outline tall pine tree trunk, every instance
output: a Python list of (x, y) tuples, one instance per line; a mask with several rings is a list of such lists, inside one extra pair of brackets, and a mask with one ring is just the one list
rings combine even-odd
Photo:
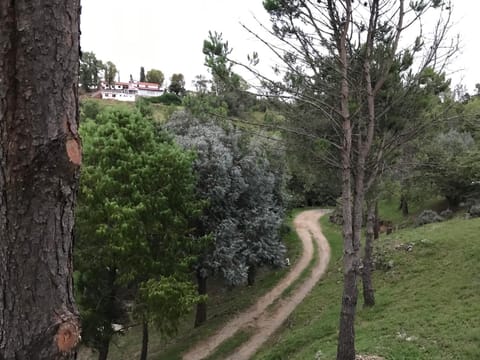
[(349, 29), (349, 25), (351, 13), (351, 3), (347, 1), (347, 13), (348, 17), (343, 26), (339, 44), (339, 65), (342, 77), (341, 84), (341, 94), (340, 101), (342, 122), (342, 133), (343, 137), (341, 154), (342, 174), (342, 209), (343, 223), (342, 227), (344, 251), (344, 265), (343, 269), (344, 277), (344, 284), (340, 317), (337, 357), (338, 360), (354, 360), (355, 356), (355, 340), (354, 325), (355, 309), (357, 298), (356, 275), (355, 262), (356, 264), (356, 256), (353, 244), (352, 191), (351, 181), (352, 177), (351, 174), (352, 130), (349, 108), (348, 59), (346, 47), (346, 40)]
[(98, 349), (99, 354), (98, 359), (99, 360), (107, 360), (109, 351), (109, 341), (105, 341)]
[(402, 210), (402, 214), (403, 216), (407, 216), (409, 215), (408, 200), (407, 196), (403, 194), (402, 193), (400, 200), (400, 209)]
[[(195, 322), (194, 326), (197, 327), (201, 325), (206, 321), (207, 317), (207, 305), (205, 301), (202, 301), (197, 304)], [(196, 272), (197, 281), (198, 287), (198, 295), (207, 295), (207, 277), (202, 274), (202, 269), (198, 268)]]
[(74, 359), (74, 348), (79, 340), (80, 326), (73, 296), (72, 265), (72, 230), (74, 222), (74, 208), (81, 154), (80, 141), (77, 133), (78, 117), (79, 11), (79, 0), (1, 0), (0, 5), (0, 360), (50, 359)]
[(374, 237), (375, 215), (375, 210), (376, 206), (374, 202), (369, 202), (368, 205), (367, 215), (366, 234), (364, 254), (363, 260), (362, 279), (363, 290), (364, 306), (370, 307), (375, 305), (375, 301), (373, 284), (372, 280), (373, 264), (373, 245)]
[(143, 320), (142, 329), (142, 347), (141, 351), (140, 360), (147, 360), (148, 349), (149, 335), (148, 323), (146, 319)]

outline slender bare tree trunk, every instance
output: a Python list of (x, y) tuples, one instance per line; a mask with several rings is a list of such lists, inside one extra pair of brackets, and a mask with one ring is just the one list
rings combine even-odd
[[(365, 124), (357, 124), (356, 147), (356, 156), (353, 156), (352, 145), (352, 126), (348, 110), (349, 102), (349, 84), (348, 80), (349, 70), (346, 42), (348, 30), (348, 25), (344, 25), (344, 30), (339, 44), (340, 64), (342, 70), (341, 101), (341, 111), (344, 122), (343, 135), (350, 138), (350, 145), (348, 149), (344, 146), (342, 150), (343, 179), (349, 178), (349, 189), (344, 179), (342, 193), (350, 196), (344, 196), (343, 201), (350, 200), (350, 203), (343, 203), (344, 218), (349, 217), (348, 221), (344, 221), (344, 287), (340, 320), (340, 329), (337, 353), (337, 360), (355, 360), (355, 333), (354, 329), (356, 306), (358, 297), (357, 278), (360, 262), (360, 243), (363, 218), (363, 209), (365, 197), (365, 182), (366, 162), (373, 142), (376, 116), (375, 111), (375, 90), (372, 85), (370, 62), (377, 25), (376, 23), (379, 9), (379, 0), (374, 0), (370, 6), (370, 15), (363, 64), (367, 106), (368, 114)], [(345, 1), (345, 23), (350, 23), (352, 14), (351, 2)], [(352, 161), (355, 161), (354, 193), (351, 197)], [(349, 171), (348, 176), (346, 172), (347, 166)], [(347, 123), (350, 129), (345, 128)], [(384, 80), (380, 79), (378, 85)]]
[[(342, 229), (344, 246), (344, 284), (340, 317), (339, 334), (337, 352), (337, 360), (355, 360), (355, 334), (354, 327), (355, 311), (357, 299), (357, 273), (356, 269), (357, 257), (353, 242), (353, 220), (352, 215), (353, 205), (351, 176), (352, 130), (349, 107), (349, 88), (348, 77), (349, 65), (346, 45), (351, 17), (351, 5), (350, 1), (346, 1), (347, 16), (343, 26), (338, 35), (338, 39), (337, 47), (339, 51), (339, 68), (342, 76), (341, 83), (341, 89), (340, 106), (343, 123), (342, 127), (343, 137), (341, 153), (342, 171), (342, 205), (343, 225)], [(333, 2), (329, 1), (329, 7), (331, 12), (334, 7)], [(331, 17), (335, 18), (332, 12)]]
[(72, 230), (74, 222), (74, 208), (81, 154), (80, 141), (77, 133), (78, 119), (78, 105), (79, 23), (80, 7), (79, 0), (1, 0), (0, 5), (0, 360), (72, 359), (80, 333), (77, 310), (73, 298), (72, 263)]
[(105, 341), (102, 345), (98, 350), (99, 351), (98, 360), (106, 360), (108, 359), (109, 347), (109, 341)]
[(344, 126), (344, 146), (342, 150), (342, 203), (344, 254), (344, 284), (340, 320), (340, 327), (337, 352), (337, 360), (353, 360), (355, 357), (355, 333), (354, 328), (355, 312), (357, 300), (357, 270), (358, 256), (353, 243), (353, 221), (352, 214), (353, 210), (352, 206), (351, 177), (351, 160), (350, 156), (351, 140), (351, 129), (348, 121)]
[(400, 200), (400, 209), (402, 210), (402, 214), (403, 216), (407, 216), (409, 215), (408, 202), (407, 196), (404, 194), (402, 194)]
[(142, 325), (142, 347), (141, 351), (140, 360), (147, 360), (148, 349), (149, 335), (148, 323), (146, 319), (144, 319)]
[(367, 215), (366, 234), (364, 253), (363, 261), (362, 278), (364, 306), (370, 307), (375, 305), (375, 300), (373, 284), (372, 280), (373, 264), (373, 246), (374, 236), (375, 214), (376, 202), (369, 202), (368, 205)]
[(374, 240), (380, 239), (379, 238), (379, 233), (380, 227), (379, 220), (378, 201), (379, 200), (375, 201), (375, 207), (374, 211), (375, 211), (374, 217), (375, 215), (374, 224)]

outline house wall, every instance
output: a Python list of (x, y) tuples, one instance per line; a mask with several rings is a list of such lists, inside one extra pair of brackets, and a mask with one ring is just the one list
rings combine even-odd
[(121, 101), (134, 102), (136, 98), (136, 95), (131, 93), (118, 92), (114, 91), (102, 91), (102, 99), (114, 100)]
[(159, 96), (163, 94), (163, 91), (158, 90), (154, 90), (138, 89), (138, 95), (141, 96), (145, 96), (150, 97)]

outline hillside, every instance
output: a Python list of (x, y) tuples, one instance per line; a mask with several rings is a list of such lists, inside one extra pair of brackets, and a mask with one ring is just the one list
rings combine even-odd
[[(376, 254), (377, 269), (374, 280), (377, 291), (377, 305), (372, 309), (363, 309), (360, 295), (356, 323), (356, 345), (358, 353), (377, 355), (389, 359), (480, 359), (479, 341), (480, 331), (476, 325), (480, 322), (480, 284), (478, 259), (480, 254), (480, 245), (475, 237), (480, 229), (480, 220), (465, 220), (459, 217), (447, 222), (411, 229), (414, 219), (413, 215), (404, 218), (398, 208), (398, 200), (395, 195), (380, 201), (382, 219), (407, 228), (382, 237), (377, 245)], [(323, 230), (331, 245), (332, 253), (328, 274), (285, 322), (282, 327), (253, 358), (258, 359), (333, 359), (336, 354), (339, 306), (342, 284), (342, 249), (340, 229), (324, 219), (322, 223)], [(285, 268), (278, 272), (263, 272), (256, 286), (233, 289), (223, 287), (220, 280), (213, 286), (209, 299), (209, 322), (200, 328), (192, 329), (192, 316), (185, 317), (180, 327), (178, 336), (168, 339), (161, 336), (152, 328), (149, 346), (149, 359), (177, 359), (196, 342), (208, 337), (239, 312), (248, 307), (277, 283), (286, 272)], [(130, 359), (139, 357), (141, 338), (140, 328), (133, 326), (125, 335), (113, 339), (109, 359)], [(253, 332), (249, 329), (238, 332), (230, 339), (222, 343), (212, 358), (225, 359), (234, 353), (252, 337)], [(425, 199), (410, 203), (410, 213), (417, 213), (427, 206), (443, 211), (448, 204), (438, 202), (439, 197), (434, 196), (432, 204)], [(151, 110), (156, 121), (163, 122), (179, 107), (154, 104)], [(291, 231), (288, 255), (293, 264), (300, 248)], [(86, 117), (88, 111), (94, 112), (110, 103), (92, 100), (83, 109)], [(253, 128), (253, 123), (245, 121), (238, 124), (242, 131), (249, 133)], [(259, 112), (253, 112), (252, 122), (261, 122), (263, 118)]]
[[(456, 219), (449, 221), (400, 231), (379, 239), (377, 264), (384, 270), (377, 270), (374, 276), (377, 304), (373, 309), (362, 309), (360, 298), (356, 331), (357, 337), (356, 344), (358, 353), (379, 355), (389, 359), (480, 359), (480, 329), (478, 325), (480, 321), (480, 243), (477, 238), (480, 231), (480, 219), (469, 220)], [(311, 294), (297, 309), (284, 326), (254, 359), (334, 359), (336, 349), (339, 306), (338, 300), (341, 296), (341, 241), (339, 229), (322, 219), (322, 228), (332, 247), (332, 262), (327, 276)], [(410, 252), (405, 244), (413, 245)]]
[[(480, 287), (480, 245), (477, 236), (480, 231), (480, 219), (466, 220), (458, 218), (446, 222), (401, 230), (388, 236), (383, 235), (377, 245), (377, 270), (374, 276), (377, 304), (373, 309), (363, 309), (361, 297), (358, 306), (357, 331), (357, 353), (382, 356), (386, 359), (480, 359), (480, 328), (480, 305), (479, 301)], [(331, 246), (332, 256), (327, 274), (287, 320), (282, 327), (253, 358), (265, 360), (282, 359), (334, 359), (336, 350), (339, 306), (338, 301), (341, 295), (341, 236), (338, 227), (329, 223), (325, 216), (321, 221), (323, 231)], [(237, 302), (241, 299), (252, 301), (273, 284), (270, 280), (279, 281), (279, 273), (262, 278), (260, 288), (235, 291), (229, 294), (231, 305), (222, 301), (222, 296), (211, 299), (211, 311), (214, 316), (200, 332), (190, 330), (169, 341), (167, 354), (161, 351), (165, 344), (153, 335), (149, 359), (179, 359), (182, 352), (200, 338), (204, 338), (234, 313), (245, 306)], [(138, 356), (140, 334), (135, 330), (126, 336), (117, 339), (112, 349), (112, 359), (130, 359)], [(239, 332), (214, 358), (227, 358), (251, 335)]]

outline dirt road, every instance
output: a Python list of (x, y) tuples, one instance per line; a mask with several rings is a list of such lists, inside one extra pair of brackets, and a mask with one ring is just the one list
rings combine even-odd
[[(254, 333), (250, 339), (239, 347), (228, 359), (235, 360), (249, 360), (260, 347), (288, 317), (296, 307), (306, 296), (320, 279), (326, 270), (330, 257), (330, 248), (327, 241), (323, 235), (318, 220), (326, 212), (322, 210), (308, 210), (299, 214), (294, 220), (294, 226), (302, 242), (304, 250), (302, 256), (291, 270), (275, 287), (262, 297), (258, 299), (256, 303), (227, 323), (212, 336), (196, 345), (183, 355), (183, 360), (199, 360), (211, 355), (220, 344), (232, 336), (239, 330), (245, 328), (254, 328)], [(281, 300), (281, 295), (301, 274), (308, 265), (314, 254), (313, 240), (317, 243), (319, 259), (309, 275), (293, 292), (289, 297)], [(274, 301), (280, 299), (273, 306), (273, 310), (265, 311)]]

